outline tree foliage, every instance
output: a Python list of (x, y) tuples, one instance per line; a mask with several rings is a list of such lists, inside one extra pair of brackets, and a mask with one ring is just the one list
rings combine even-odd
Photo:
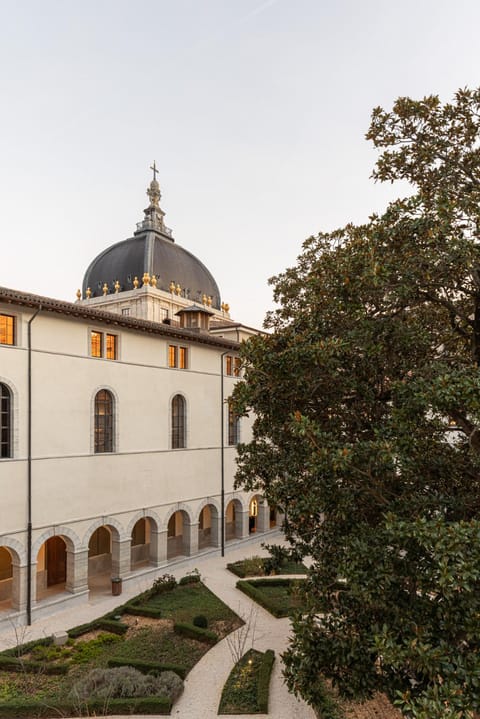
[(480, 476), (480, 247), (480, 91), (460, 90), (452, 103), (443, 105), (436, 96), (417, 101), (401, 97), (390, 112), (375, 108), (367, 136), (381, 151), (373, 177), (381, 181), (409, 180), (413, 195), (391, 203), (385, 212), (361, 226), (350, 226), (307, 239), (297, 265), (272, 280), (278, 308), (266, 318), (271, 334), (255, 337), (244, 346), (245, 379), (234, 392), (238, 411), (255, 411), (253, 440), (240, 448), (237, 484), (263, 491), (269, 502), (286, 509), (286, 536), (299, 555), (312, 555), (313, 565), (308, 589), (309, 613), (296, 619), (292, 644), (285, 657), (288, 686), (313, 702), (318, 675), (328, 676), (346, 696), (367, 696), (381, 688), (395, 698), (405, 715), (425, 719), (470, 717), (480, 709), (479, 534)]

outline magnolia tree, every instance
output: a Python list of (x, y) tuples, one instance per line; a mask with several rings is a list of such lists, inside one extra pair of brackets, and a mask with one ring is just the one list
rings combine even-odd
[(272, 280), (278, 308), (266, 318), (269, 335), (255, 337), (244, 346), (245, 378), (234, 391), (237, 410), (256, 413), (252, 441), (239, 448), (238, 485), (262, 491), (270, 503), (285, 509), (285, 532), (294, 552), (314, 560), (305, 595), (307, 610), (294, 620), (293, 640), (284, 658), (289, 688), (317, 706), (327, 707), (321, 677), (329, 677), (343, 696), (367, 697), (377, 690), (386, 691), (405, 716), (423, 719), (474, 717), (480, 705), (480, 385), (480, 91), (461, 90), (450, 105), (433, 96), (417, 101), (401, 97), (390, 112), (375, 108), (367, 137), (380, 151), (373, 178), (382, 181), (409, 180), (412, 196), (398, 200), (364, 226), (350, 226), (308, 239), (296, 266)]

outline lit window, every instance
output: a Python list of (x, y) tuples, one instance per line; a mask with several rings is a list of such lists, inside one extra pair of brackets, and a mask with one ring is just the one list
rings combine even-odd
[(225, 374), (228, 376), (234, 376), (238, 377), (240, 375), (241, 361), (239, 357), (234, 357), (228, 354), (225, 358)]
[(11, 400), (11, 392), (5, 384), (0, 383), (0, 458), (6, 458), (11, 457), (11, 427), (12, 423), (11, 410), (12, 405)]
[(169, 345), (168, 350), (168, 366), (172, 368), (186, 369), (188, 365), (188, 349), (185, 347), (174, 345)]
[(107, 390), (100, 390), (95, 397), (94, 420), (94, 453), (104, 453), (113, 451), (113, 410), (114, 402), (112, 394)]
[(93, 331), (91, 333), (91, 355), (94, 357), (102, 357), (102, 346), (103, 334), (99, 332)]
[(114, 360), (117, 359), (117, 336), (112, 334), (106, 334), (106, 358)]
[(239, 444), (240, 428), (240, 419), (234, 410), (232, 402), (228, 402), (228, 444), (233, 446)]
[(183, 347), (179, 347), (179, 353), (178, 351), (179, 359), (179, 365), (178, 363), (179, 368), (184, 369), (187, 367), (187, 348)]
[(8, 315), (0, 314), (0, 344), (4, 344), (13, 345), (15, 341), (15, 318)]
[(186, 404), (185, 399), (182, 395), (178, 394), (172, 399), (171, 410), (172, 449), (186, 448)]
[(116, 360), (118, 355), (118, 339), (117, 335), (92, 330), (90, 334), (91, 339), (90, 342), (90, 350), (91, 356), (99, 358), (104, 357), (107, 359)]

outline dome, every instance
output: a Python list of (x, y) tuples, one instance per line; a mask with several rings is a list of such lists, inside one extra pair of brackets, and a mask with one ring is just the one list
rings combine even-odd
[(83, 280), (83, 298), (88, 287), (92, 297), (103, 296), (102, 288), (106, 282), (110, 293), (114, 291), (116, 281), (120, 284), (120, 292), (134, 289), (135, 276), (141, 283), (144, 273), (156, 276), (158, 289), (170, 292), (170, 287), (172, 282), (180, 286), (182, 295), (193, 301), (201, 301), (204, 294), (212, 299), (212, 307), (220, 310), (221, 300), (219, 289), (213, 276), (201, 261), (191, 253), (175, 243), (168, 228), (163, 223), (164, 212), (159, 208), (160, 192), (158, 183), (154, 177), (147, 192), (150, 199), (150, 205), (145, 211), (145, 220), (137, 225), (137, 230), (132, 237), (111, 246), (98, 255), (88, 267)]

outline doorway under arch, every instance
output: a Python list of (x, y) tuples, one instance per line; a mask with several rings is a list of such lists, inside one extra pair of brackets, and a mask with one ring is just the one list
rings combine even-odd
[(199, 550), (211, 547), (215, 547), (219, 546), (219, 529), (218, 512), (216, 508), (213, 504), (207, 504), (202, 509), (199, 516), (198, 533), (198, 546)]
[(151, 543), (152, 521), (147, 517), (141, 517), (135, 524), (132, 530), (131, 537), (131, 568), (133, 569), (148, 565), (151, 560)]
[(11, 553), (7, 547), (0, 546), (0, 611), (8, 611), (12, 609), (13, 572), (13, 558)]
[(241, 539), (243, 534), (242, 529), (242, 503), (237, 499), (233, 499), (226, 505), (225, 516), (225, 539), (227, 542), (235, 539)]
[(167, 529), (167, 560), (179, 556), (188, 555), (188, 547), (186, 547), (186, 539), (184, 527), (188, 522), (188, 516), (184, 510), (178, 510), (173, 513), (169, 519)]
[(41, 546), (37, 555), (36, 594), (37, 600), (41, 600), (53, 594), (61, 593), (65, 591), (65, 587), (67, 574), (67, 546), (64, 538), (60, 535), (55, 535), (46, 540)]

